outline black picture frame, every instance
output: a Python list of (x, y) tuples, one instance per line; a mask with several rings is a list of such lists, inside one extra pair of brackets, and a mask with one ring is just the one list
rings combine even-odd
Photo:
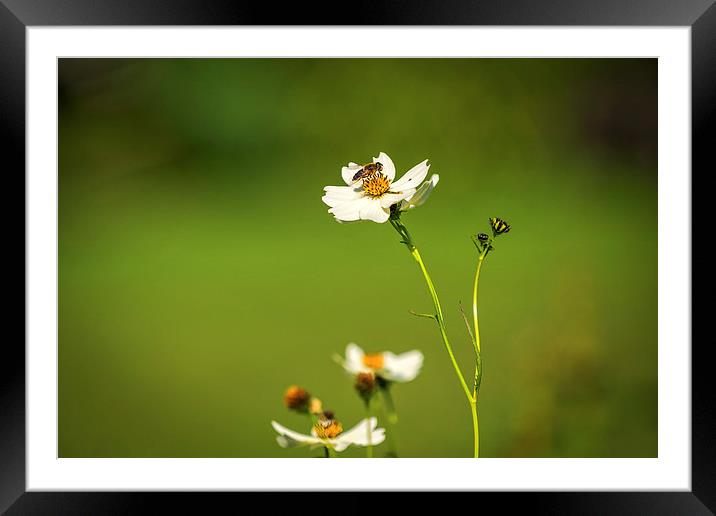
[[(172, 1), (122, 0), (0, 0), (0, 128), (4, 151), (5, 178), (19, 182), (18, 189), (8, 188), (6, 193), (24, 192), (25, 150), (25, 28), (33, 26), (132, 25), (424, 25), (680, 26), (691, 27), (692, 117), (692, 192), (694, 177), (704, 177), (715, 168), (709, 160), (716, 137), (716, 7), (713, 0), (603, 0), (599, 2), (580, 0), (405, 0), (342, 3), (314, 2), (278, 6), (267, 2), (243, 2), (236, 0), (176, 0)], [(0, 385), (0, 510), (12, 514), (120, 514), (159, 510), (163, 513), (205, 513), (237, 496), (247, 497), (244, 507), (277, 502), (270, 494), (230, 493), (95, 493), (25, 492), (25, 340), (5, 334)], [(692, 492), (486, 493), (470, 493), (472, 503), (498, 504), (501, 510), (527, 506), (532, 514), (554, 513), (595, 514), (712, 514), (716, 509), (716, 432), (709, 357), (710, 344), (705, 340), (692, 338)], [(356, 500), (329, 502), (311, 495), (295, 493), (284, 497), (285, 504), (300, 508), (328, 503), (355, 510), (362, 506), (359, 493), (348, 494)], [(701, 269), (702, 263), (692, 257), (692, 268)], [(6, 220), (11, 221), (9, 203), (5, 203)], [(702, 224), (694, 214), (691, 229)], [(413, 494), (419, 504), (423, 495)]]

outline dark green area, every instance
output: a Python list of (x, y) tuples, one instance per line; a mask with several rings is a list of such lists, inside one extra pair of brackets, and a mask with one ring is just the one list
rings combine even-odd
[[(442, 180), (427, 204), (403, 217), (429, 268), (443, 303), (449, 332), (466, 377), (471, 377), (471, 349), (457, 305), (469, 306), (476, 253), (469, 234), (488, 230), (488, 216), (504, 217), (513, 227), (488, 257), (479, 285), (484, 371), (480, 403), (481, 456), (489, 457), (641, 457), (657, 455), (657, 271), (656, 60), (354, 59), (60, 60), (59, 272), (59, 454), (66, 457), (305, 457), (318, 452), (279, 449), (269, 420), (308, 432), (308, 420), (285, 410), (280, 402), (285, 387), (296, 382), (320, 397), (349, 428), (364, 414), (349, 380), (330, 358), (352, 340), (371, 351), (422, 349), (426, 358), (423, 373), (412, 383), (394, 388), (400, 419), (399, 449), (403, 457), (464, 457), (472, 452), (470, 413), (432, 320), (412, 317), (407, 310), (431, 311), (431, 301), (418, 269), (389, 224), (336, 224), (320, 200), (323, 185), (341, 184), (340, 167), (348, 161), (365, 162), (382, 150), (393, 158), (400, 174), (427, 157)], [(345, 456), (362, 456), (363, 451), (351, 448)]]

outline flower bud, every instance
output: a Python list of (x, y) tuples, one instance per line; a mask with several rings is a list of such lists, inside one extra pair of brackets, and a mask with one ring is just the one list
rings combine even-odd
[(321, 414), (322, 410), (322, 403), (320, 399), (316, 398), (311, 398), (308, 409), (311, 414), (317, 415)]
[(286, 407), (292, 410), (303, 411), (307, 410), (310, 398), (310, 394), (304, 389), (295, 385), (291, 385), (285, 392), (283, 400)]
[(495, 217), (489, 218), (489, 222), (493, 230), (494, 235), (498, 235), (503, 233), (507, 233), (512, 227), (502, 219)]
[(483, 233), (479, 233), (477, 236), (478, 241), (484, 244), (485, 243), (489, 240), (489, 236), (487, 234)]
[(376, 377), (374, 373), (370, 372), (361, 372), (356, 375), (355, 383), (354, 386), (358, 393), (365, 399), (370, 399), (375, 389), (376, 385)]

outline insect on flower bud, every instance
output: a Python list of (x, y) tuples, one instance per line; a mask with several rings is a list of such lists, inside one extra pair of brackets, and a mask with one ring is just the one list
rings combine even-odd
[(499, 218), (493, 217), (489, 219), (489, 221), (495, 235), (499, 235), (503, 233), (508, 233), (511, 227), (507, 222)]
[(310, 394), (304, 389), (295, 385), (291, 385), (285, 392), (283, 400), (286, 407), (293, 410), (302, 411), (307, 410), (310, 398)]
[(362, 397), (366, 398), (370, 398), (376, 386), (376, 377), (374, 373), (370, 372), (359, 372), (356, 376), (354, 387)]

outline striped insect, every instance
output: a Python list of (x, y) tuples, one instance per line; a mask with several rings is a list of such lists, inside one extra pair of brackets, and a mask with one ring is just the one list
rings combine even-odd
[(494, 217), (489, 218), (489, 222), (496, 236), (497, 235), (509, 232), (511, 226), (507, 222), (500, 218)]
[(380, 173), (383, 169), (383, 165), (379, 162), (372, 162), (365, 165), (359, 170), (355, 174), (352, 179), (353, 183), (361, 179)]

